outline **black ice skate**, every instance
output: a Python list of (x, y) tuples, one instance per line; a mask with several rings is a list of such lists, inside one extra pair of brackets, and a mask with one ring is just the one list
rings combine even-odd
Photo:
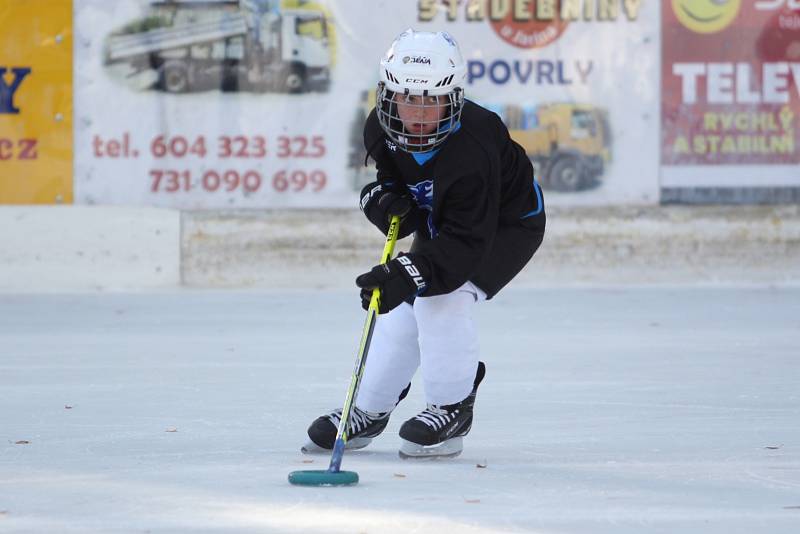
[(455, 457), (463, 451), (463, 436), (467, 435), (471, 429), (473, 418), (473, 409), (478, 387), (485, 375), (485, 366), (483, 362), (479, 362), (473, 389), (467, 398), (458, 403), (442, 406), (430, 405), (416, 416), (404, 423), (399, 432), (402, 442), (399, 454), (401, 458)]
[[(364, 448), (371, 442), (373, 438), (381, 434), (388, 424), (390, 412), (377, 413), (365, 411), (353, 405), (348, 428), (348, 438), (345, 448), (351, 450)], [(332, 451), (342, 414), (342, 409), (335, 409), (313, 421), (308, 430), (309, 441), (301, 448), (301, 452), (308, 454)], [(397, 404), (406, 397), (410, 389), (410, 384), (401, 392)]]

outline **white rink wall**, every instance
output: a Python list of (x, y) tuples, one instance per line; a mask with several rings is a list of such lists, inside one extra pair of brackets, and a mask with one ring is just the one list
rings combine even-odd
[(180, 282), (180, 213), (174, 210), (147, 208), (77, 206), (41, 207), (20, 207), (2, 206), (0, 213), (0, 291), (11, 292), (130, 290), (177, 286)]
[[(352, 286), (354, 276), (376, 261), (381, 249), (382, 237), (357, 210), (313, 209), (287, 210), (187, 211), (153, 208), (75, 206), (67, 207), (1, 207), (0, 216), (0, 292), (133, 291), (184, 286), (206, 288), (343, 288)], [(800, 282), (800, 206), (662, 207), (639, 207), (549, 208), (547, 233), (541, 249), (513, 284), (519, 286), (690, 284), (794, 284)]]
[[(800, 281), (800, 210), (798, 206), (672, 207), (595, 207), (549, 208), (545, 240), (533, 260), (511, 284), (526, 287), (665, 284), (790, 284)], [(355, 276), (378, 259), (383, 237), (355, 210), (324, 211), (297, 210), (258, 212), (186, 212), (183, 217), (183, 280), (188, 286), (351, 287)]]

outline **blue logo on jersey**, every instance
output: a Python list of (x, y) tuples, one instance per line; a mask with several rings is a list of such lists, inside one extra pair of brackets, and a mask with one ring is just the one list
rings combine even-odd
[(433, 223), (432, 217), (433, 189), (433, 180), (427, 180), (411, 185), (407, 185), (408, 188), (419, 208), (429, 211), (427, 222), (429, 232), (431, 239), (437, 236), (438, 232)]
[(426, 180), (415, 184), (407, 186), (419, 207), (426, 209), (432, 209), (433, 193), (433, 180)]

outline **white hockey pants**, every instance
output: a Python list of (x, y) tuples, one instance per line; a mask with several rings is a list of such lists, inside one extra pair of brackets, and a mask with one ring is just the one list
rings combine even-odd
[(425, 399), (428, 404), (447, 405), (456, 403), (466, 398), (472, 390), (479, 359), (477, 333), (473, 318), (473, 306), (480, 300), (485, 300), (485, 293), (468, 281), (458, 289), (448, 294), (430, 297), (416, 297), (413, 307), (406, 302), (388, 313), (378, 317), (373, 335), (365, 369), (356, 404), (360, 409), (372, 412), (387, 412), (394, 408), (402, 391), (411, 380), (417, 369), (421, 366)]

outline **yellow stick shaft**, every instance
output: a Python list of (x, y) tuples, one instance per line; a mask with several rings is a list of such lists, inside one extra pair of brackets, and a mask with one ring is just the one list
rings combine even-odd
[[(378, 314), (380, 299), (380, 290), (376, 287), (373, 291), (360, 343), (355, 365), (343, 407), (341, 419), (337, 431), (337, 435), (332, 455), (329, 471), (339, 471), (345, 446), (348, 438), (347, 428), (354, 401), (357, 395), (367, 358), (368, 351)], [(393, 253), (399, 231), (400, 223), (399, 217), (394, 216), (391, 220), (380, 263), (383, 264), (389, 261)]]

